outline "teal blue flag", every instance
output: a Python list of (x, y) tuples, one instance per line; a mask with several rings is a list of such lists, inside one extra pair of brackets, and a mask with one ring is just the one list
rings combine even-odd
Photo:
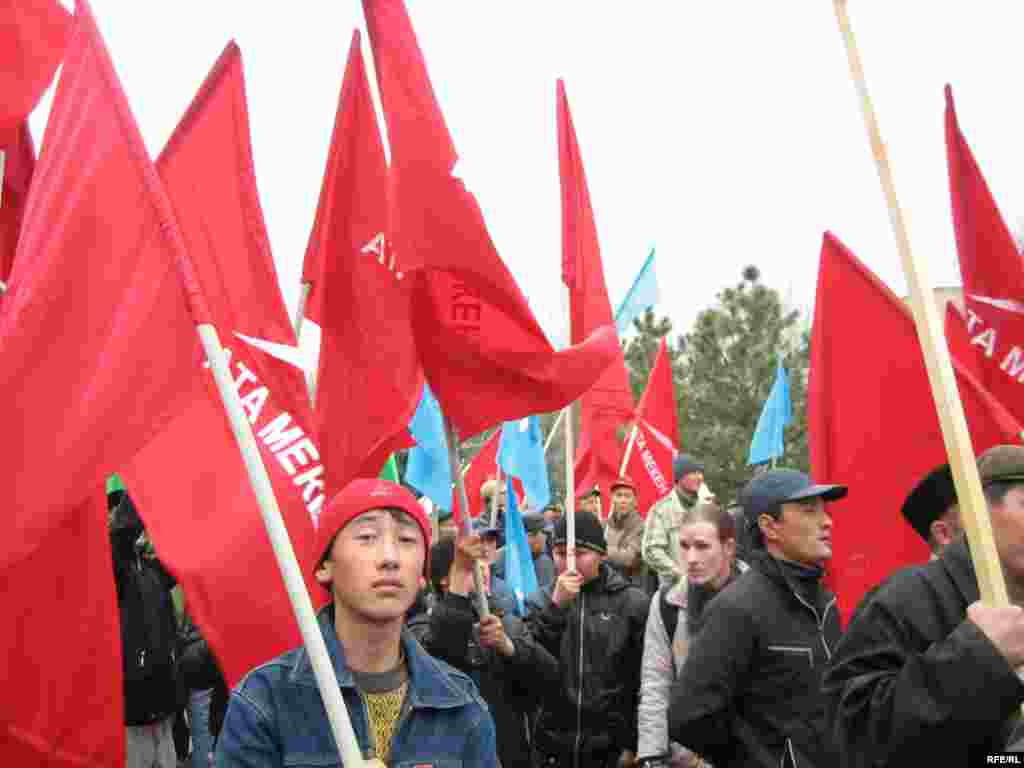
[(776, 378), (762, 411), (752, 440), (748, 465), (761, 464), (782, 456), (784, 452), (783, 438), (785, 426), (789, 424), (792, 418), (792, 414), (787, 373), (780, 361), (778, 365)]
[(631, 328), (633, 320), (660, 301), (654, 259), (656, 249), (652, 248), (633, 284), (614, 315), (618, 332), (620, 336), (627, 332)]

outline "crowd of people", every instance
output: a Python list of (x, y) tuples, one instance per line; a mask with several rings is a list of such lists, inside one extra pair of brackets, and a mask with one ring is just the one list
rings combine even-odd
[[(588, 488), (576, 499), (574, 559), (569, 549), (567, 520), (557, 502), (522, 516), (539, 588), (521, 604), (503, 579), (505, 492), (492, 480), (479, 489), (488, 515), (469, 533), (442, 516), (433, 521), (409, 489), (383, 480), (355, 480), (330, 502), (319, 525), (315, 577), (327, 599), (317, 618), (361, 751), (373, 765), (589, 768), (728, 766), (897, 766), (937, 753), (947, 765), (967, 765), (974, 754), (1024, 749), (1022, 715), (1024, 650), (1024, 446), (998, 446), (980, 456), (978, 466), (1012, 607), (983, 605), (948, 466), (928, 473), (904, 502), (901, 513), (932, 549), (932, 561), (899, 571), (866, 595), (844, 630), (826, 577), (834, 526), (857, 525), (856, 519), (833, 518), (828, 503), (848, 495), (844, 485), (817, 483), (793, 469), (768, 469), (755, 475), (728, 509), (703, 490), (703, 464), (684, 454), (673, 463), (675, 488), (642, 516), (632, 479), (622, 476), (606, 489)], [(181, 757), (193, 766), (236, 768), (341, 765), (307, 651), (299, 647), (252, 670), (230, 693), (202, 633), (170, 599), (173, 582), (146, 544), (141, 521), (127, 492), (110, 495), (112, 552), (122, 613), (128, 765), (173, 768)], [(486, 609), (475, 593), (474, 571), (481, 573)]]

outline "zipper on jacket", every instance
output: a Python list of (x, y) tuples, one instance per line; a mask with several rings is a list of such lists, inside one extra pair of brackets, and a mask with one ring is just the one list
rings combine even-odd
[(581, 739), (582, 715), (583, 667), (584, 614), (584, 608), (585, 596), (582, 590), (579, 594), (579, 643), (578, 666), (578, 681), (576, 737), (574, 753), (574, 768), (579, 768)]
[(819, 637), (826, 655), (826, 660), (831, 660), (831, 652), (824, 637), (824, 624), (830, 610), (836, 601), (835, 596), (827, 603), (823, 612), (820, 617), (816, 609), (803, 599), (803, 598), (796, 590), (791, 587), (790, 589), (799, 601), (812, 612), (818, 625), (819, 633)]

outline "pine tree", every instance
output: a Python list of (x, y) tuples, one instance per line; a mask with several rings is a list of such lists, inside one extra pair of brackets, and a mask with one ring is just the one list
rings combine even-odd
[(778, 291), (762, 285), (758, 268), (750, 265), (743, 270), (741, 282), (718, 293), (716, 305), (699, 313), (692, 332), (687, 333), (681, 362), (683, 389), (679, 406), (683, 449), (706, 463), (706, 482), (722, 501), (730, 501), (755, 472), (747, 464), (751, 439), (761, 410), (771, 388), (779, 359), (788, 371), (794, 418), (786, 433), (786, 454), (779, 464), (806, 470), (808, 465), (806, 426), (806, 383), (809, 360), (809, 333), (799, 331), (799, 310), (784, 310)]

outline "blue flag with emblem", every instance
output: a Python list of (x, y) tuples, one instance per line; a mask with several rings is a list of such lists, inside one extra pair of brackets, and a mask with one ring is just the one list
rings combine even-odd
[(440, 405), (425, 383), (423, 394), (408, 428), (418, 444), (409, 450), (405, 476), (405, 482), (430, 499), (437, 507), (450, 511), (452, 504), (452, 480), (445, 427)]
[(641, 269), (615, 314), (615, 320), (618, 332), (620, 336), (630, 330), (634, 319), (638, 317), (648, 309), (657, 304), (660, 298), (655, 268), (655, 249), (652, 248)]
[(784, 452), (784, 429), (792, 420), (792, 412), (787, 373), (780, 360), (777, 367), (776, 378), (762, 411), (751, 444), (748, 465), (762, 464), (782, 456)]
[(533, 559), (510, 476), (507, 480), (508, 496), (505, 517), (505, 530), (504, 563), (505, 581), (515, 596), (520, 616), (526, 614), (525, 598), (539, 589)]
[(544, 450), (544, 442), (539, 417), (535, 415), (515, 421), (505, 422), (502, 427), (497, 462), (505, 474), (519, 479), (532, 508), (539, 510), (548, 504), (551, 497), (549, 480)]

